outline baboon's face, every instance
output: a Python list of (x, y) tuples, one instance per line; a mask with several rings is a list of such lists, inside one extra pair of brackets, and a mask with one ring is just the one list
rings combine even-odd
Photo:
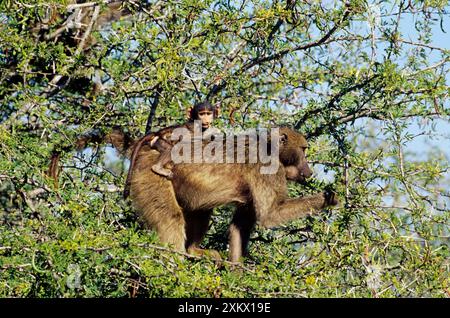
[(286, 179), (302, 183), (308, 178), (312, 176), (313, 172), (309, 167), (306, 158), (306, 154), (308, 146), (306, 139), (300, 134), (288, 128), (280, 128), (280, 160), (285, 167)]
[(212, 110), (206, 109), (204, 110), (200, 110), (198, 113), (198, 120), (202, 121), (201, 122), (202, 126), (203, 129), (207, 129), (210, 128), (214, 120), (214, 113)]

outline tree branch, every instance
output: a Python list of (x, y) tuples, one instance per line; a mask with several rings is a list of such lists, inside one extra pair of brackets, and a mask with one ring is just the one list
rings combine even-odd
[[(254, 59), (250, 61), (241, 67), (241, 69), (234, 73), (232, 76), (235, 77), (239, 76), (248, 70), (255, 66), (271, 61), (278, 59), (292, 52), (304, 50), (324, 44), (338, 29), (341, 25), (348, 17), (351, 11), (346, 3), (346, 8), (343, 15), (335, 25), (322, 37), (316, 41), (306, 44), (297, 46), (293, 48), (282, 50), (271, 55)], [(221, 83), (217, 84), (214, 84), (207, 96), (207, 98), (211, 98), (219, 92), (226, 87), (227, 83), (225, 79), (222, 79)]]
[(363, 88), (373, 81), (378, 75), (374, 75), (363, 82), (354, 85), (344, 89), (334, 96), (332, 98), (325, 106), (313, 109), (307, 112), (298, 120), (294, 126), (296, 130), (300, 129), (301, 125), (309, 118), (314, 115), (316, 115), (324, 111), (335, 108), (335, 104), (343, 97), (347, 94), (356, 90)]
[(150, 133), (152, 128), (152, 123), (159, 103), (159, 99), (162, 91), (162, 87), (160, 83), (156, 85), (155, 90), (156, 90), (154, 94), (153, 95), (153, 101), (151, 105), (151, 109), (148, 117), (147, 120), (145, 132), (146, 135)]

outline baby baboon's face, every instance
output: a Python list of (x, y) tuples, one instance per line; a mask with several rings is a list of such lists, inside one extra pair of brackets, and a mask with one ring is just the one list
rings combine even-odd
[(202, 128), (205, 129), (210, 128), (213, 122), (214, 118), (214, 113), (212, 110), (208, 110), (207, 109), (203, 110), (200, 110), (198, 113), (198, 120), (200, 120), (202, 125)]

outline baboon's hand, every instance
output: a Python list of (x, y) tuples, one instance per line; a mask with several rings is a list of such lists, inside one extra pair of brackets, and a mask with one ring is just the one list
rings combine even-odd
[(332, 190), (326, 190), (324, 193), (325, 202), (324, 207), (331, 206), (335, 206), (339, 204), (339, 199), (338, 201), (337, 194)]

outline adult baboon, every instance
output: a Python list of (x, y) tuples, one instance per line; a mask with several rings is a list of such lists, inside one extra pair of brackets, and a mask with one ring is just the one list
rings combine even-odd
[[(268, 228), (277, 226), (285, 222), (317, 212), (326, 207), (338, 204), (333, 192), (327, 192), (300, 198), (288, 198), (287, 180), (302, 182), (312, 174), (306, 161), (305, 154), (307, 143), (304, 137), (291, 129), (282, 127), (279, 136), (279, 156), (276, 160), (278, 168), (274, 174), (260, 174), (263, 164), (259, 161), (255, 163), (182, 163), (173, 166), (173, 177), (172, 182), (154, 173), (150, 168), (158, 159), (159, 153), (145, 144), (137, 155), (130, 184), (130, 194), (133, 205), (145, 223), (157, 231), (160, 241), (173, 245), (176, 249), (194, 254), (203, 254), (199, 246), (207, 231), (212, 209), (227, 204), (235, 204), (237, 208), (231, 223), (229, 232), (230, 260), (237, 263), (246, 250), (251, 231), (257, 223)], [(259, 145), (268, 141), (258, 138)]]

